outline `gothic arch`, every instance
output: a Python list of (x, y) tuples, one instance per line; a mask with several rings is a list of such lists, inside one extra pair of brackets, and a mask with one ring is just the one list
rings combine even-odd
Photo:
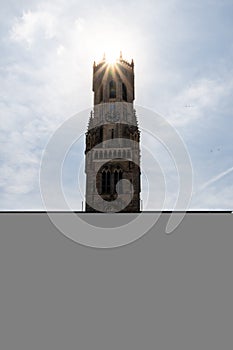
[[(123, 193), (122, 182), (120, 182), (118, 181), (122, 180), (122, 177), (123, 173), (121, 169), (122, 168), (116, 167), (118, 168), (114, 170), (114, 192), (117, 192), (116, 188), (117, 184), (118, 184), (118, 192), (119, 194)], [(119, 182), (119, 185), (118, 183)]]
[(100, 90), (100, 102), (103, 102), (103, 85), (101, 85)]
[(112, 79), (109, 83), (109, 98), (111, 99), (116, 98), (116, 82), (113, 80)]
[(109, 185), (111, 185), (110, 181), (111, 177), (110, 170), (105, 168), (104, 170), (103, 168), (102, 175), (102, 191), (100, 191), (104, 194), (110, 194), (111, 186)]
[(123, 82), (122, 84), (122, 97), (123, 101), (126, 101), (127, 103), (127, 88), (125, 84)]

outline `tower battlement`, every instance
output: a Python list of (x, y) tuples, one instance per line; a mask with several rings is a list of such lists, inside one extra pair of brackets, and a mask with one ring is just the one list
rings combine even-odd
[[(132, 58), (131, 62), (128, 61), (124, 59), (123, 58), (121, 53), (119, 58), (116, 58), (116, 61), (112, 64), (115, 64), (120, 63), (125, 65), (129, 68), (133, 70), (134, 68), (134, 61)], [(101, 61), (97, 63), (94, 61), (93, 65), (93, 69), (94, 73), (99, 70), (99, 69), (105, 65), (110, 65), (106, 59), (105, 55), (104, 55)]]

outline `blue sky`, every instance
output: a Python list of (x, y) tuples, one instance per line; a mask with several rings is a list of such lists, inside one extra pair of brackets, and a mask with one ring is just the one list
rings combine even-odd
[[(135, 103), (148, 108), (160, 114), (176, 128), (186, 145), (191, 158), (193, 169), (193, 195), (189, 209), (233, 209), (233, 146), (232, 139), (233, 123), (232, 119), (233, 113), (233, 5), (232, 1), (198, 1), (171, 0), (165, 1), (102, 1), (97, 3), (91, 0), (81, 1), (54, 0), (50, 1), (20, 1), (1, 1), (0, 26), (0, 87), (0, 140), (1, 144), (0, 163), (0, 210), (18, 210), (43, 209), (39, 187), (39, 172), (42, 153), (53, 132), (66, 120), (73, 115), (92, 106), (92, 66), (94, 60), (99, 61), (104, 53), (118, 55), (121, 49), (126, 59), (135, 58), (136, 98)], [(64, 186), (73, 208), (80, 210), (82, 197), (77, 189), (75, 159), (81, 164), (83, 157), (83, 143), (79, 141), (72, 149), (67, 159), (67, 167), (64, 171)], [(171, 209), (177, 190), (177, 179), (168, 160), (163, 165), (167, 178), (168, 198), (164, 209)], [(144, 165), (145, 170), (149, 169), (152, 180), (150, 184), (151, 198), (146, 209), (155, 209), (158, 189), (154, 180), (155, 170), (145, 158)], [(153, 145), (157, 159), (162, 162), (162, 152), (159, 145)], [(85, 178), (81, 176), (79, 186), (83, 188)], [(142, 141), (149, 146), (149, 139), (142, 136)], [(143, 194), (143, 200), (148, 192), (145, 184)], [(138, 122), (143, 128), (144, 122), (142, 116)]]

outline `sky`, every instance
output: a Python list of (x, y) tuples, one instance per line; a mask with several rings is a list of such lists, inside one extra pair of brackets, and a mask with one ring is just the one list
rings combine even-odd
[[(44, 210), (40, 192), (39, 177), (42, 154), (49, 140), (58, 127), (72, 116), (93, 106), (92, 81), (92, 67), (94, 61), (100, 61), (105, 51), (107, 56), (118, 56), (121, 49), (124, 59), (135, 61), (135, 105), (142, 106), (159, 114), (176, 129), (185, 144), (191, 160), (193, 172), (193, 192), (190, 204), (191, 210), (231, 210), (233, 206), (233, 144), (232, 139), (233, 117), (233, 0), (205, 0), (187, 1), (183, 0), (105, 1), (54, 0), (50, 1), (12, 0), (0, 1), (0, 144), (0, 210)], [(85, 183), (83, 171), (84, 141), (80, 139), (71, 149), (64, 164), (64, 189), (73, 209), (81, 210)], [(142, 132), (142, 144), (150, 149), (166, 176), (167, 195), (164, 209), (171, 209), (176, 198), (179, 185), (173, 166), (161, 146)], [(160, 190), (156, 179), (157, 169), (142, 153), (143, 169), (147, 175), (143, 175), (142, 194), (145, 210), (157, 209), (157, 200)], [(139, 127), (146, 128), (146, 121), (140, 116)], [(90, 116), (86, 113), (86, 125)], [(146, 202), (149, 190), (151, 198)]]

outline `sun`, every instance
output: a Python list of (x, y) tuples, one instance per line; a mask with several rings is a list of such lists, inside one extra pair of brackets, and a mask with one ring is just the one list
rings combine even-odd
[(107, 63), (111, 65), (115, 64), (117, 60), (119, 57), (119, 52), (117, 53), (116, 54), (115, 50), (110, 50), (106, 52), (105, 55), (105, 59)]
[[(99, 34), (95, 38), (91, 38), (90, 46), (91, 50), (91, 56), (94, 57), (98, 62), (98, 57), (104, 58), (105, 63), (109, 65), (114, 65), (123, 57), (127, 60), (132, 54), (134, 52), (129, 44), (133, 42), (133, 40), (130, 40), (126, 32), (117, 32), (117, 34), (112, 30), (107, 31), (101, 28), (100, 29), (97, 34)], [(122, 56), (121, 51), (124, 55)], [(129, 57), (128, 55), (129, 52)]]

